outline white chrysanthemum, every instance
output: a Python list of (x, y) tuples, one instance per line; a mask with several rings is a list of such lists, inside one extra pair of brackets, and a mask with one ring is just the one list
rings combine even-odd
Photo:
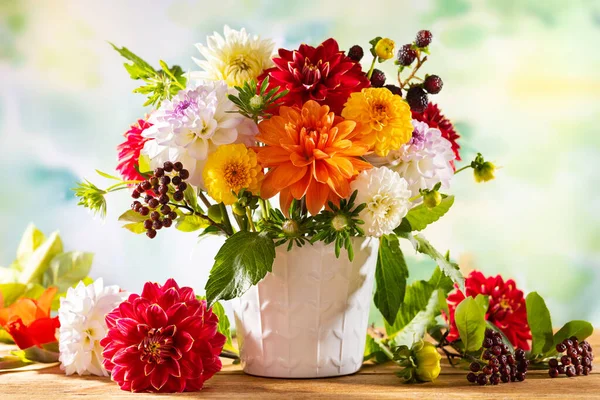
[(455, 158), (450, 142), (442, 136), (440, 130), (430, 127), (425, 123), (416, 120), (412, 120), (414, 128), (413, 135), (410, 141), (399, 149), (389, 153), (387, 157), (366, 157), (373, 165), (382, 166), (384, 165), (398, 172), (408, 183), (412, 196), (419, 195), (419, 189), (431, 189), (440, 181), (443, 189), (449, 189), (454, 172), (452, 162)]
[(206, 60), (192, 59), (205, 71), (190, 72), (190, 78), (201, 80), (223, 80), (231, 87), (236, 86), (242, 86), (244, 82), (255, 79), (266, 69), (274, 65), (271, 59), (275, 42), (268, 40), (262, 40), (257, 36), (249, 36), (244, 29), (237, 31), (224, 26), (224, 38), (216, 31), (213, 36), (207, 36), (207, 46), (200, 44), (195, 45)]
[(127, 294), (119, 291), (119, 286), (104, 286), (102, 278), (87, 286), (82, 281), (74, 288), (69, 288), (65, 297), (60, 299), (60, 307), (58, 313), (60, 323), (59, 336), (59, 345), (61, 368), (68, 375), (76, 373), (80, 375), (89, 375), (108, 376), (107, 372), (102, 365), (102, 347), (99, 342), (106, 336), (106, 327), (105, 316), (117, 306), (126, 298)]
[(160, 108), (151, 114), (148, 120), (153, 125), (142, 132), (144, 137), (154, 139), (145, 143), (143, 153), (149, 156), (151, 168), (160, 167), (166, 161), (180, 161), (190, 173), (189, 184), (203, 186), (202, 177), (203, 167), (209, 154), (216, 150), (217, 146), (234, 143), (242, 143), (249, 145), (254, 144), (254, 136), (259, 132), (256, 123), (236, 112), (236, 106), (227, 97), (229, 90), (226, 84), (222, 82), (210, 82), (193, 88), (180, 91), (173, 99), (163, 101)]
[(366, 207), (360, 212), (359, 216), (364, 222), (363, 228), (367, 236), (379, 237), (383, 235), (392, 233), (395, 228), (399, 226), (403, 218), (407, 213), (411, 205), (410, 201), (411, 193), (408, 189), (408, 184), (399, 174), (385, 167), (381, 167), (363, 171), (351, 184), (352, 193), (357, 190), (356, 204), (366, 203)]

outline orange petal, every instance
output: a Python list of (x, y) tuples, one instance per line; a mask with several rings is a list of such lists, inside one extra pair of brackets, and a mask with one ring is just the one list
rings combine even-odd
[(289, 211), (291, 204), (293, 200), (293, 197), (289, 188), (286, 188), (281, 191), (279, 196), (280, 208), (280, 209), (286, 217), (289, 217)]
[(330, 155), (326, 153), (319, 149), (315, 149), (314, 148), (313, 153), (314, 158), (318, 160), (331, 157), (330, 156)]
[(330, 191), (329, 187), (325, 184), (314, 182), (309, 186), (306, 196), (306, 203), (308, 211), (313, 215), (318, 214), (325, 204), (325, 203)]
[(337, 171), (331, 166), (327, 165), (329, 173), (329, 177), (328, 184), (331, 189), (340, 197), (345, 198), (349, 196), (350, 192), (350, 186), (348, 180), (345, 178)]
[(283, 188), (287, 187), (301, 179), (306, 174), (307, 167), (301, 167), (299, 168), (295, 166), (290, 162), (282, 164), (270, 170), (266, 175), (261, 187), (261, 196), (264, 198), (268, 198), (273, 197), (276, 193), (280, 192)]
[(329, 159), (324, 160), (328, 165), (337, 169), (338, 169), (341, 174), (347, 179), (351, 178), (354, 174), (354, 167), (352, 163), (348, 158), (342, 157), (334, 157)]
[(12, 304), (10, 308), (11, 314), (8, 319), (13, 321), (14, 317), (19, 317), (25, 325), (31, 324), (37, 317), (38, 311), (38, 307), (35, 301), (29, 298), (24, 298), (19, 300)]
[(255, 148), (257, 154), (257, 158), (260, 164), (265, 168), (273, 167), (282, 163), (288, 162), (290, 159), (290, 153), (280, 147), (273, 147), (270, 146), (266, 147), (259, 147)]
[(45, 317), (49, 317), (52, 303), (55, 296), (58, 291), (58, 287), (50, 287), (45, 290), (43, 294), (41, 295), (37, 301), (37, 304), (43, 315), (37, 318)]
[(337, 138), (338, 140), (343, 139), (347, 137), (351, 134), (352, 134), (356, 126), (356, 122), (350, 120), (346, 120), (342, 122), (341, 122), (336, 125), (337, 130), (338, 128)]
[(313, 165), (315, 178), (318, 182), (325, 183), (326, 183), (329, 178), (329, 174), (325, 163), (320, 161), (321, 162), (315, 162)]
[(306, 158), (297, 153), (291, 153), (290, 155), (289, 153), (289, 158), (293, 164), (297, 167), (302, 167), (306, 166), (310, 164), (314, 161), (313, 157)]
[(289, 187), (292, 195), (296, 199), (301, 199), (306, 193), (308, 188), (312, 181), (312, 174), (309, 170), (303, 178)]

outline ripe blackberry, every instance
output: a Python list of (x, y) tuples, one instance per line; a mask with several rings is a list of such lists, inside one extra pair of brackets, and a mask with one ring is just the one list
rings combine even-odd
[(526, 354), (524, 350), (519, 348), (515, 352), (515, 359), (518, 361), (525, 359), (525, 356)]
[(477, 362), (472, 362), (470, 365), (470, 370), (473, 372), (479, 372), (481, 368), (481, 365)]
[(163, 215), (167, 215), (171, 212), (171, 208), (167, 205), (166, 204), (162, 206), (160, 210)]
[(498, 385), (500, 381), (500, 375), (498, 374), (493, 374), (490, 378), (489, 380), (492, 385)]
[(169, 176), (165, 175), (166, 176), (161, 177), (159, 181), (160, 181), (160, 184), (166, 186), (170, 184), (171, 182), (171, 178)]
[(159, 203), (164, 205), (168, 203), (169, 202), (169, 198), (167, 194), (164, 194), (159, 197)]
[(384, 86), (384, 87), (391, 91), (393, 95), (397, 95), (402, 96), (402, 92), (401, 88), (395, 85), (389, 84), (387, 85)]
[(477, 378), (477, 383), (482, 386), (486, 385), (488, 381), (488, 379), (486, 375), (484, 374), (480, 374)]
[(188, 185), (184, 182), (183, 182), (178, 185), (178, 189), (183, 192), (184, 191), (186, 190), (187, 186)]
[(185, 169), (183, 169), (179, 172), (179, 176), (184, 180), (185, 180), (189, 178), (189, 171)]
[(180, 162), (178, 161), (173, 164), (174, 171), (175, 170), (177, 172), (181, 171), (183, 168), (183, 164)]
[(131, 195), (132, 198), (136, 199), (140, 198), (141, 195), (139, 191), (135, 190), (134, 190)]
[(151, 198), (147, 203), (149, 207), (154, 209), (154, 208), (158, 207), (159, 203), (159, 201), (155, 198)]
[(558, 360), (554, 358), (553, 358), (549, 360), (549, 367), (552, 368), (557, 368), (558, 366)]
[(441, 78), (439, 76), (435, 75), (430, 75), (425, 78), (425, 79), (423, 83), (424, 88), (428, 93), (433, 94), (437, 94), (441, 91), (443, 86), (443, 82)]
[(149, 237), (151, 239), (155, 238), (157, 233), (156, 230), (152, 229), (148, 229), (146, 233), (147, 237)]
[(382, 71), (378, 69), (374, 69), (370, 78), (371, 86), (376, 88), (383, 87), (385, 83), (386, 77), (383, 71)]
[(159, 167), (154, 170), (154, 176), (158, 178), (162, 177), (164, 175), (165, 171), (164, 169)]
[(417, 47), (423, 48), (429, 46), (432, 40), (432, 33), (428, 30), (421, 30), (417, 33), (415, 43)]
[(149, 213), (150, 212), (148, 207), (142, 206), (144, 207), (140, 208), (139, 213), (143, 216), (147, 216)]
[(471, 383), (475, 383), (477, 380), (477, 375), (475, 373), (471, 372), (467, 374), (467, 380)]
[(486, 337), (483, 342), (483, 347), (487, 349), (492, 347), (493, 346), (493, 342), (492, 338), (488, 337)]
[(172, 225), (172, 220), (169, 218), (165, 218), (162, 220), (163, 226), (163, 227), (168, 228)]
[(163, 225), (161, 221), (159, 220), (155, 220), (153, 223), (153, 229), (158, 230), (160, 230), (161, 229)]
[(559, 373), (557, 368), (550, 368), (549, 371), (549, 375), (551, 378), (555, 378), (559, 376)]
[(349, 49), (348, 53), (348, 57), (354, 61), (359, 62), (363, 58), (364, 54), (362, 47), (358, 45), (354, 45)]
[(174, 166), (172, 162), (170, 161), (166, 161), (163, 166), (165, 172), (172, 172), (174, 168)]
[(165, 194), (169, 192), (168, 184), (161, 184), (160, 186), (159, 184), (158, 190), (157, 190), (160, 195)]
[(160, 213), (157, 211), (153, 211), (150, 215), (151, 220), (155, 221), (159, 219), (160, 217)]
[(182, 180), (181, 177), (177, 176), (174, 176), (171, 180), (171, 181), (173, 185), (177, 185), (181, 184)]
[(412, 48), (411, 44), (405, 44), (398, 50), (397, 57), (397, 64), (403, 66), (407, 66), (411, 65), (417, 56), (417, 51)]
[(566, 351), (567, 347), (565, 344), (561, 343), (560, 343), (556, 345), (556, 348), (557, 352), (562, 353), (565, 351)]
[(419, 112), (417, 113), (423, 112), (426, 108), (428, 104), (428, 98), (427, 94), (423, 88), (419, 86), (413, 86), (408, 90), (406, 95), (406, 99), (410, 107), (413, 112)]
[(183, 192), (178, 190), (173, 195), (173, 199), (176, 201), (182, 201), (184, 199), (184, 195)]
[(144, 228), (147, 230), (152, 228), (153, 221), (149, 219), (144, 221)]

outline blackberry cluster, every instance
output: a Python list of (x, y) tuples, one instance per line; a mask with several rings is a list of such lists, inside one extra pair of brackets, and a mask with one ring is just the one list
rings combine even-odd
[(136, 199), (131, 206), (132, 210), (147, 218), (143, 222), (147, 237), (152, 239), (157, 236), (157, 231), (163, 228), (169, 228), (177, 217), (176, 213), (168, 204), (171, 200), (178, 202), (184, 200), (184, 192), (187, 187), (186, 179), (189, 178), (189, 171), (183, 168), (182, 162), (174, 162), (166, 161), (162, 168), (156, 168), (152, 176), (146, 180), (138, 184), (131, 194), (132, 198)]
[(556, 350), (563, 355), (549, 360), (549, 376), (555, 378), (562, 374), (568, 377), (587, 375), (592, 371), (592, 362), (594, 357), (591, 345), (586, 341), (578, 342), (580, 341), (574, 336), (556, 345)]
[(496, 385), (500, 383), (517, 382), (524, 381), (526, 376), (530, 361), (526, 359), (525, 351), (521, 349), (517, 349), (514, 353), (511, 353), (509, 347), (503, 343), (502, 334), (487, 328), (483, 344), (484, 351), (482, 356), (483, 360), (488, 361), (486, 366), (484, 362), (475, 361), (470, 364), (470, 371), (467, 376), (467, 380), (472, 383), (476, 383), (483, 386), (487, 384)]

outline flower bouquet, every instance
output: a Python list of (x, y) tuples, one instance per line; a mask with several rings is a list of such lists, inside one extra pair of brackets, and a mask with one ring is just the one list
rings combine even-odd
[[(448, 192), (455, 174), (472, 168), (476, 182), (493, 180), (496, 167), (480, 155), (462, 167), (457, 132), (430, 97), (443, 90), (440, 76), (421, 73), (430, 54), (431, 32), (419, 31), (414, 41), (397, 49), (393, 40), (376, 36), (365, 50), (356, 44), (345, 53), (333, 38), (314, 47), (305, 43), (292, 50), (283, 48), (273, 55), (274, 42), (225, 27), (224, 36), (216, 33), (197, 47), (203, 59), (193, 59), (202, 70), (188, 73), (161, 60), (158, 70), (124, 47), (113, 46), (127, 61), (124, 65), (131, 78), (143, 84), (133, 91), (145, 95), (152, 110), (126, 132), (117, 168), (122, 178), (98, 172), (116, 183), (103, 190), (86, 180), (75, 189), (81, 205), (105, 215), (107, 193), (127, 189), (133, 199), (131, 209), (120, 215), (126, 229), (153, 239), (162, 229), (174, 228), (200, 236), (215, 235), (224, 237), (205, 287), (205, 301), (191, 297), (190, 290), (169, 282), (161, 287), (148, 283), (141, 296), (134, 295), (105, 317), (109, 332), (102, 341), (106, 367), (126, 390), (182, 391), (199, 389), (191, 371), (203, 362), (192, 350), (195, 337), (203, 333), (182, 319), (176, 306), (181, 301), (210, 320), (220, 300), (235, 300), (234, 308), (241, 363), (247, 373), (260, 376), (302, 378), (345, 375), (356, 372), (365, 360), (393, 361), (403, 368), (398, 374), (410, 382), (434, 380), (439, 373), (440, 353), (472, 362), (470, 381), (523, 380), (530, 362), (548, 366), (557, 344), (575, 334), (582, 341), (591, 334), (591, 324), (575, 320), (554, 336), (544, 301), (534, 292), (525, 299), (513, 282), (471, 274), (466, 281), (455, 262), (434, 247), (420, 232), (448, 212), (455, 200)], [(407, 284), (409, 270), (401, 248), (402, 241), (438, 264), (430, 279)], [(212, 357), (224, 346), (228, 355), (237, 356), (229, 335), (229, 323), (221, 312), (218, 328), (222, 333), (203, 354)], [(385, 332), (367, 328), (371, 299), (384, 318)], [(134, 385), (123, 376), (135, 358), (134, 372), (144, 371)], [(391, 63), (398, 72), (391, 81), (377, 66)], [(140, 360), (138, 352), (123, 352), (131, 345), (148, 349)], [(489, 360), (491, 373), (474, 374)], [(169, 357), (183, 362), (163, 365)], [(423, 341), (428, 333), (437, 345)], [(175, 380), (185, 371), (187, 379)]]

